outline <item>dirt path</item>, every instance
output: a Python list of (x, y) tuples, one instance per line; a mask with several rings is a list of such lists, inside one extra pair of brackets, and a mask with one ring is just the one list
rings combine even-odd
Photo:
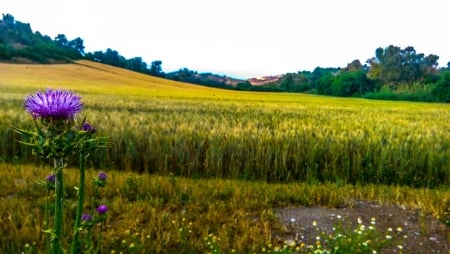
[[(357, 202), (354, 207), (336, 208), (308, 207), (280, 208), (275, 210), (283, 226), (273, 230), (273, 235), (282, 242), (288, 240), (294, 240), (298, 243), (312, 244), (316, 242), (316, 237), (318, 234), (316, 227), (322, 232), (333, 233), (333, 227), (337, 224), (338, 220), (343, 220), (345, 225), (350, 225), (353, 230), (358, 224), (358, 217), (363, 224), (369, 227), (372, 217), (376, 219), (376, 228), (378, 232), (389, 234), (393, 236), (395, 240), (402, 242), (403, 249), (403, 253), (410, 253), (421, 254), (438, 253), (449, 254), (449, 228), (443, 223), (429, 215), (422, 215), (419, 210), (405, 209), (398, 206), (381, 206), (374, 203), (366, 202)], [(402, 253), (395, 244), (395, 246), (383, 250), (382, 253)], [(317, 221), (317, 225), (313, 226), (313, 221)]]

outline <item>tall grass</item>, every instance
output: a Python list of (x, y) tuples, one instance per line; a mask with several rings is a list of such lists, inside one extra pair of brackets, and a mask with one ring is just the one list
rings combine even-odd
[[(198, 87), (150, 77), (90, 62), (81, 62), (82, 65), (64, 65), (53, 67), (34, 66), (21, 68), (14, 65), (4, 65), (11, 69), (0, 78), (1, 100), (0, 121), (22, 127), (31, 126), (31, 118), (23, 111), (22, 102), (25, 95), (39, 88), (58, 87), (74, 89), (81, 95), (86, 103), (86, 113), (101, 135), (110, 137), (108, 148), (92, 155), (92, 167), (123, 170), (192, 177), (215, 177), (271, 181), (292, 181), (396, 184), (433, 187), (450, 184), (450, 105), (342, 99), (296, 94), (282, 94), (237, 92)], [(3, 123), (0, 127), (0, 159), (7, 162), (16, 161), (23, 162), (33, 160), (31, 152), (13, 141), (19, 138), (8, 130), (8, 126)]]

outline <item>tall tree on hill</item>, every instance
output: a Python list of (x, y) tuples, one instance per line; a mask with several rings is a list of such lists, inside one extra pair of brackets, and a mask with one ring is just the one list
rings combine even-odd
[(6, 27), (8, 28), (12, 28), (14, 26), (15, 22), (15, 18), (10, 14), (2, 14), (2, 20)]
[(84, 55), (84, 44), (83, 40), (79, 37), (76, 38), (72, 40), (68, 43), (69, 48), (70, 48), (74, 50), (81, 55)]
[(411, 85), (415, 82), (424, 82), (428, 75), (432, 75), (436, 72), (438, 56), (431, 54), (427, 56), (421, 53), (417, 53), (413, 47), (409, 46), (404, 49), (391, 45), (386, 48), (377, 48), (375, 52), (375, 57), (367, 60), (367, 62), (370, 66), (369, 72), (368, 74), (369, 78), (379, 80), (383, 83), (395, 86), (403, 83)]
[(68, 41), (67, 37), (63, 34), (58, 34), (55, 38), (54, 40), (58, 46), (63, 47), (67, 47), (68, 45)]
[(100, 62), (108, 64), (119, 67), (125, 67), (126, 65), (126, 59), (122, 56), (115, 50), (109, 48), (102, 54), (97, 54), (102, 57), (100, 60)]
[(129, 58), (126, 62), (126, 64), (125, 68), (135, 71), (143, 73), (146, 73), (147, 71), (147, 64), (144, 62), (143, 62), (141, 57), (135, 57), (130, 59)]
[(365, 65), (364, 67), (358, 59), (355, 60), (354, 60), (350, 63), (346, 65), (348, 66), (344, 68), (340, 71), (352, 72), (353, 71), (364, 71), (365, 69)]
[(163, 77), (165, 76), (163, 71), (162, 68), (162, 61), (158, 60), (156, 60), (152, 62), (149, 70), (149, 74), (155, 76), (159, 77)]
[(74, 58), (78, 58), (84, 55), (84, 49), (83, 40), (79, 37), (78, 37), (73, 40), (69, 41), (65, 35), (63, 34), (59, 34), (55, 37), (54, 41), (56, 45), (63, 49), (68, 50), (67, 53)]

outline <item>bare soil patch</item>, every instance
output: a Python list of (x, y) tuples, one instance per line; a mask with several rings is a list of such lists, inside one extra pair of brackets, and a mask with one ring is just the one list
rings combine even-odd
[[(357, 226), (359, 217), (365, 225), (369, 225), (372, 217), (376, 218), (376, 231), (388, 234), (388, 230), (392, 229), (390, 234), (394, 235), (394, 239), (402, 242), (403, 249), (403, 253), (413, 253), (419, 254), (440, 253), (449, 254), (449, 238), (450, 240), (449, 227), (432, 216), (423, 214), (419, 210), (413, 209), (406, 209), (399, 206), (383, 206), (371, 202), (359, 201), (352, 207), (335, 208), (313, 207), (276, 208), (275, 212), (282, 224), (282, 228), (273, 229), (273, 235), (281, 242), (288, 240), (294, 240), (298, 243), (312, 244), (316, 243), (317, 227), (323, 232), (332, 233), (339, 217), (344, 221), (345, 225), (349, 225), (353, 229)], [(382, 253), (402, 253), (395, 244), (394, 246), (383, 249)], [(317, 226), (313, 227), (313, 221), (317, 221)]]

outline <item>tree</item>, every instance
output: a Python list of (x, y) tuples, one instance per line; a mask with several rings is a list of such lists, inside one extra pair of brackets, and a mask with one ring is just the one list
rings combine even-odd
[(330, 94), (330, 88), (334, 80), (334, 74), (338, 72), (340, 70), (337, 68), (326, 68), (316, 67), (313, 71), (310, 77), (311, 87), (316, 90), (318, 94)]
[(246, 91), (251, 90), (252, 86), (248, 80), (245, 81), (240, 83), (239, 82), (236, 86), (237, 90), (242, 90)]
[(149, 70), (149, 74), (154, 76), (163, 77), (164, 77), (164, 72), (162, 70), (162, 61), (158, 60), (156, 60), (152, 62)]
[(318, 94), (331, 94), (331, 87), (335, 79), (331, 72), (326, 72), (316, 80), (315, 84), (317, 91)]
[(290, 73), (286, 74), (286, 76), (285, 74), (280, 83), (280, 87), (284, 89), (283, 90), (287, 91), (291, 91), (295, 84), (294, 81), (294, 74)]
[(279, 82), (279, 86), (282, 90), (290, 92), (304, 92), (308, 90), (311, 90), (311, 82), (309, 78), (311, 75), (311, 73), (306, 71), (302, 71), (304, 72), (292, 73), (288, 73), (283, 76), (280, 80)]
[(14, 26), (15, 22), (15, 18), (10, 14), (2, 14), (2, 20), (4, 24), (5, 24), (7, 28), (12, 28)]
[(368, 76), (372, 79), (377, 79), (386, 84), (390, 84), (394, 86), (404, 83), (411, 85), (415, 82), (422, 82), (430, 75), (432, 75), (436, 72), (438, 56), (434, 55), (429, 55), (426, 57), (421, 53), (417, 53), (413, 47), (409, 46), (404, 49), (391, 45), (386, 48), (377, 48), (375, 52), (375, 57), (367, 60), (367, 62), (370, 66)]
[(68, 47), (68, 42), (67, 37), (63, 34), (58, 34), (55, 38), (54, 40), (58, 46), (63, 47)]
[(424, 63), (421, 67), (424, 74), (424, 78), (425, 78), (424, 82), (426, 82), (428, 80), (436, 80), (437, 69), (438, 65), (439, 56), (431, 54), (424, 58)]
[(71, 40), (68, 44), (69, 47), (74, 50), (81, 55), (84, 55), (84, 44), (83, 40), (79, 37), (78, 37), (73, 40)]
[(336, 76), (332, 84), (330, 89), (331, 95), (340, 96), (357, 96), (355, 95), (361, 96), (367, 92), (371, 92), (374, 90), (373, 83), (369, 78), (368, 80), (366, 73), (361, 70), (359, 71), (343, 72)]
[(143, 73), (146, 73), (147, 71), (147, 64), (144, 62), (143, 62), (141, 57), (135, 57), (130, 59), (129, 58), (126, 62), (126, 64), (125, 68), (135, 71)]
[(296, 75), (295, 82), (295, 86), (293, 89), (293, 91), (298, 92), (304, 92), (310, 90), (311, 90), (312, 86), (311, 87), (311, 82), (309, 78), (311, 76), (311, 72), (305, 71), (301, 72), (300, 72)]
[(126, 59), (122, 56), (115, 50), (108, 48), (103, 55), (103, 60), (102, 58), (101, 62), (104, 63), (119, 67), (125, 67), (126, 63)]
[(450, 70), (445, 70), (442, 74), (440, 78), (437, 82), (435, 87), (432, 91), (432, 95), (436, 97), (438, 101), (446, 102), (450, 102)]
[(363, 71), (364, 69), (364, 67), (358, 59), (357, 59), (355, 60), (354, 60), (350, 63), (347, 65), (347, 67), (342, 70), (344, 71), (350, 72), (357, 71)]
[(87, 53), (85, 57), (88, 59), (102, 63), (124, 68), (126, 65), (126, 59), (122, 56), (116, 51), (109, 48), (104, 52), (100, 51), (96, 51), (93, 53)]

